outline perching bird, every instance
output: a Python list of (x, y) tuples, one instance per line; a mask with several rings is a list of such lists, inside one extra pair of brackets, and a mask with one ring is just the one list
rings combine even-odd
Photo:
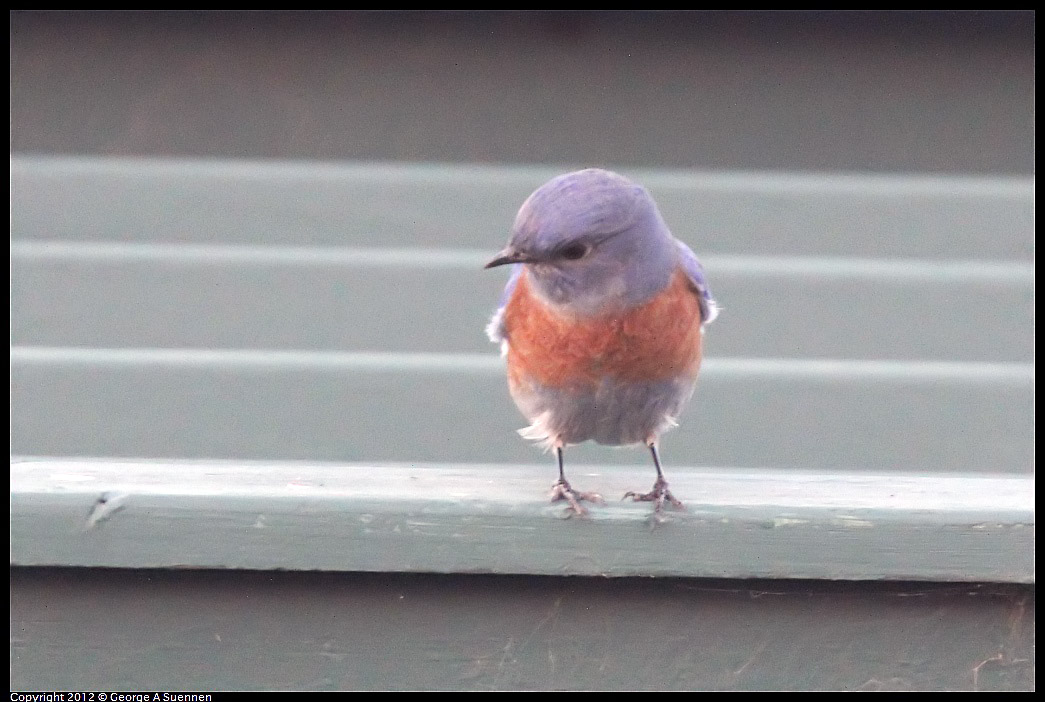
[(598, 494), (576, 491), (566, 479), (563, 467), (563, 447), (589, 440), (608, 445), (645, 444), (650, 449), (658, 476), (650, 493), (627, 492), (624, 497), (654, 502), (654, 519), (659, 519), (665, 501), (680, 509), (683, 505), (669, 490), (660, 463), (656, 442), (664, 431), (676, 425), (676, 417), (692, 395), (701, 361), (703, 327), (718, 314), (700, 262), (688, 246), (673, 237), (649, 193), (637, 184), (609, 170), (587, 169), (558, 176), (537, 189), (523, 204), (516, 217), (508, 245), (485, 268), (514, 263), (514, 269), (487, 332), (506, 357), (509, 388), (516, 405), (532, 424), (519, 434), (556, 451), (560, 473), (551, 498), (567, 501), (573, 514), (587, 513), (580, 501), (603, 502)]

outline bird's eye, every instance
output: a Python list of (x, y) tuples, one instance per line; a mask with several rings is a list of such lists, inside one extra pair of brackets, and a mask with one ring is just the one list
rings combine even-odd
[(587, 244), (581, 243), (575, 243), (563, 248), (560, 252), (560, 256), (567, 260), (577, 260), (584, 257), (589, 252), (590, 248)]

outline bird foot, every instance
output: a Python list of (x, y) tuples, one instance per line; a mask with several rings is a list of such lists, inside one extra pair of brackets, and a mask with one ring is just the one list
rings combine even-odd
[(581, 492), (574, 490), (566, 480), (560, 479), (553, 486), (551, 496), (551, 502), (562, 501), (566, 501), (570, 504), (567, 513), (567, 517), (571, 517), (575, 514), (579, 516), (585, 516), (589, 513), (579, 502), (586, 501), (602, 505), (606, 504), (604, 500), (598, 493), (587, 492)]
[(661, 513), (665, 502), (669, 502), (675, 509), (681, 510), (685, 510), (684, 504), (673, 495), (668, 488), (668, 482), (661, 477), (658, 477), (651, 491), (645, 494), (641, 494), (631, 491), (627, 492), (622, 499), (626, 499), (630, 497), (635, 501), (654, 502), (654, 518), (659, 521)]

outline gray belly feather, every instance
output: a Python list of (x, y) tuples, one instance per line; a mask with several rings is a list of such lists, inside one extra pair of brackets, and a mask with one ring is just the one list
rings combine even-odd
[(674, 420), (693, 394), (696, 378), (682, 377), (677, 379), (642, 382), (621, 382), (607, 377), (596, 387), (583, 390), (550, 388), (530, 383), (512, 395), (523, 414), (534, 424), (520, 432), (524, 437), (552, 445), (557, 443), (574, 444), (589, 440), (608, 445), (624, 445), (640, 443), (656, 437), (676, 424)]

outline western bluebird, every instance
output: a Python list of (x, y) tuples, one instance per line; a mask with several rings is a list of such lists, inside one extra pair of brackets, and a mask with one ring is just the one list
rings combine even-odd
[(531, 425), (518, 433), (556, 451), (560, 473), (551, 498), (568, 502), (573, 514), (586, 514), (579, 501), (603, 502), (598, 494), (574, 491), (563, 474), (563, 447), (589, 440), (608, 445), (645, 444), (650, 449), (658, 476), (650, 493), (627, 492), (624, 497), (654, 502), (654, 519), (659, 519), (665, 500), (677, 508), (683, 507), (668, 489), (656, 447), (660, 434), (676, 425), (675, 418), (692, 395), (702, 356), (703, 327), (719, 313), (699, 261), (690, 248), (673, 237), (647, 190), (618, 174), (596, 168), (560, 175), (537, 189), (521, 206), (514, 223), (509, 244), (485, 268), (514, 263), (500, 306), (486, 330), (492, 341), (502, 344), (511, 396)]

